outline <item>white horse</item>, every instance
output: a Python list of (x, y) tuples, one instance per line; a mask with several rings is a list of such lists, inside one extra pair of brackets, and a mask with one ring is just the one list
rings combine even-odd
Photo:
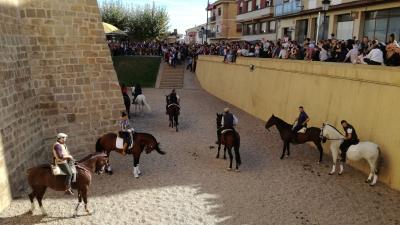
[(149, 104), (147, 103), (146, 98), (143, 94), (139, 95), (138, 95), (133, 103), (134, 107), (134, 114), (139, 113), (139, 115), (143, 114), (145, 108), (149, 113), (151, 110), (151, 108)]
[[(357, 161), (361, 159), (365, 159), (368, 163), (370, 167), (370, 172), (366, 182), (370, 184), (371, 186), (375, 185), (378, 179), (378, 175), (377, 174), (378, 170), (379, 148), (377, 144), (370, 142), (361, 142), (356, 145), (350, 146), (346, 154), (348, 160)], [(330, 148), (332, 153), (333, 163), (332, 171), (328, 174), (330, 175), (334, 174), (336, 170), (336, 163), (340, 152), (341, 152), (340, 148), (339, 148), (344, 139), (344, 135), (341, 134), (334, 126), (324, 123), (321, 132), (321, 137), (324, 143), (327, 140), (331, 140)], [(338, 173), (340, 176), (343, 172), (343, 164), (341, 161), (340, 168)]]

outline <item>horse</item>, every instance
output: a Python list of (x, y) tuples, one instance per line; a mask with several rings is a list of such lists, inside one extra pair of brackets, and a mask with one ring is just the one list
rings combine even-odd
[(305, 133), (300, 133), (294, 134), (292, 130), (292, 126), (276, 116), (272, 115), (265, 125), (265, 127), (269, 132), (269, 128), (275, 125), (280, 133), (280, 136), (284, 144), (283, 146), (283, 150), (282, 154), (280, 158), (282, 160), (284, 157), (287, 149), (287, 158), (290, 154), (290, 143), (295, 144), (302, 144), (308, 142), (312, 142), (316, 145), (318, 149), (320, 154), (318, 163), (322, 163), (323, 152), (323, 148), (321, 144), (322, 140), (320, 136), (321, 129), (316, 127), (311, 127), (307, 129)]
[(167, 113), (169, 116), (169, 127), (176, 128), (176, 132), (178, 132), (178, 126), (179, 124), (178, 119), (180, 112), (180, 107), (178, 104), (174, 103), (170, 104), (169, 98), (168, 94), (166, 97), (167, 109)]
[[(346, 154), (347, 158), (352, 161), (358, 161), (364, 158), (368, 163), (370, 167), (370, 172), (366, 181), (365, 182), (370, 184), (370, 186), (374, 186), (378, 179), (378, 172), (380, 149), (378, 145), (374, 143), (366, 141), (368, 142), (361, 142), (355, 145), (350, 146)], [(331, 140), (330, 148), (332, 153), (333, 165), (329, 175), (333, 175), (336, 170), (336, 163), (340, 152), (341, 152), (340, 148), (339, 148), (344, 139), (344, 135), (333, 126), (324, 122), (321, 133), (322, 140), (325, 144), (326, 140)], [(338, 174), (342, 176), (343, 170), (343, 163), (340, 163), (340, 168)]]
[[(42, 205), (42, 200), (48, 186), (49, 187), (54, 190), (59, 191), (65, 191), (65, 176), (54, 176), (51, 169), (50, 165), (41, 165), (36, 167), (33, 167), (27, 170), (27, 179), (32, 191), (29, 195), (29, 197), (31, 204), (31, 208), (29, 212), (33, 214), (34, 209), (35, 209), (34, 198), (36, 198), (40, 207), (41, 211), (43, 215), (48, 215)], [(71, 187), (78, 190), (78, 203), (75, 209), (74, 217), (77, 216), (78, 210), (83, 198), (85, 206), (85, 210), (88, 214), (92, 214), (91, 213), (88, 208), (88, 201), (87, 195), (89, 187), (92, 178), (91, 173), (95, 172), (95, 173), (99, 174), (104, 172), (104, 169), (107, 163), (107, 155), (103, 153), (98, 154), (91, 154), (79, 161), (76, 165), (77, 173), (76, 178), (76, 182), (72, 183)]]
[(123, 94), (123, 97), (124, 103), (128, 117), (129, 119), (130, 117), (130, 107), (131, 105), (129, 96), (127, 94)]
[(151, 110), (151, 108), (149, 104), (147, 103), (146, 98), (143, 94), (141, 94), (137, 96), (136, 99), (133, 100), (132, 103), (135, 107), (134, 112), (140, 114), (138, 115), (143, 114), (145, 108), (149, 113)]
[[(146, 133), (133, 133), (133, 146), (131, 149), (127, 149), (126, 154), (132, 154), (133, 158), (133, 173), (135, 178), (139, 178), (141, 172), (139, 166), (139, 161), (142, 151), (145, 150), (148, 155), (152, 150), (156, 150), (159, 154), (163, 155), (166, 153), (160, 150), (159, 144), (154, 136), (150, 134)], [(109, 162), (109, 158), (111, 151), (116, 151), (120, 153), (122, 152), (122, 148), (117, 148), (116, 142), (118, 135), (114, 133), (107, 133), (102, 136), (97, 140), (96, 145), (96, 152), (103, 152), (107, 154), (107, 161), (106, 172), (111, 175), (112, 171), (111, 166)]]
[[(218, 142), (218, 152), (216, 158), (220, 158), (219, 157), (221, 146), (221, 144), (224, 145), (224, 159), (226, 159), (226, 150), (228, 150), (228, 152), (230, 159), (230, 164), (228, 170), (232, 170), (232, 163), (233, 159), (232, 148), (234, 149), (235, 155), (236, 167), (236, 171), (239, 172), (239, 167), (241, 164), (241, 159), (239, 151), (240, 145), (240, 137), (238, 133), (235, 134), (235, 131), (231, 130), (228, 130), (221, 132), (220, 139), (219, 137), (220, 142)], [(217, 126), (217, 130), (221, 129), (222, 125), (222, 122), (223, 114), (218, 114), (217, 112), (217, 117), (216, 122)]]

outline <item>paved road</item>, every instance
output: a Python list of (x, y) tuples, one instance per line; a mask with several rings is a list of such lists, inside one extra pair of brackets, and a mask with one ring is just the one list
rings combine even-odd
[(66, 198), (59, 193), (49, 192), (44, 204), (51, 216), (44, 218), (38, 215), (32, 216), (22, 214), (30, 208), (27, 199), (15, 200), (9, 209), (2, 213), (0, 223), (9, 224), (183, 224), (271, 224), (284, 225), (319, 224), (323, 225), (336, 224), (400, 224), (400, 194), (379, 183), (373, 189), (364, 183), (365, 175), (351, 168), (346, 168), (346, 173), (342, 176), (328, 176), (330, 165), (329, 157), (325, 156), (325, 162), (320, 165), (315, 164), (318, 157), (317, 150), (307, 145), (293, 146), (290, 159), (279, 160), (282, 144), (275, 128), (269, 133), (264, 130), (264, 122), (232, 106), (232, 111), (239, 117), (240, 123), (238, 130), (241, 134), (242, 140), (241, 152), (243, 164), (240, 173), (226, 171), (227, 161), (215, 158), (216, 150), (210, 148), (215, 140), (215, 113), (221, 111), (227, 104), (199, 89), (192, 74), (186, 74), (185, 81), (186, 89), (178, 91), (182, 100), (181, 129), (179, 133), (169, 128), (164, 105), (164, 96), (168, 90), (152, 89), (143, 89), (154, 111), (144, 117), (134, 117), (134, 127), (139, 131), (152, 133), (157, 137), (167, 155), (161, 156), (154, 152), (143, 156), (141, 162), (142, 178), (134, 179), (131, 172), (132, 158), (112, 154), (115, 176), (96, 176), (91, 189), (90, 203), (96, 210), (94, 215), (70, 219), (76, 199)]

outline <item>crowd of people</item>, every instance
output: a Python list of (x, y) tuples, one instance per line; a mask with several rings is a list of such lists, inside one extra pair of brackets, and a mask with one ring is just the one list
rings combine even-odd
[(347, 40), (338, 40), (332, 35), (330, 39), (315, 42), (307, 37), (303, 43), (299, 43), (291, 40), (287, 37), (273, 41), (266, 40), (249, 42), (243, 41), (213, 43), (211, 44), (190, 44), (178, 43), (170, 44), (163, 42), (153, 42), (107, 41), (113, 56), (118, 55), (145, 55), (162, 56), (167, 63), (173, 67), (182, 63), (188, 60), (187, 69), (195, 72), (197, 55), (215, 55), (224, 56), (224, 61), (230, 63), (235, 62), (237, 57), (255, 57), (284, 59), (347, 63), (377, 65), (400, 66), (400, 47), (394, 34), (390, 34), (387, 43), (381, 42), (377, 40), (371, 40), (367, 37), (363, 37), (362, 40), (351, 39)]

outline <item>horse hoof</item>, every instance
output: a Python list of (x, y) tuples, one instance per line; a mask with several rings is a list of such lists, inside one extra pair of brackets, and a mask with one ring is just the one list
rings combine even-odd
[(235, 172), (240, 172), (240, 169), (236, 169)]
[(285, 155), (286, 158), (290, 157), (288, 156), (290, 155)]
[(71, 218), (76, 218), (77, 216), (77, 214), (75, 214), (71, 216), (73, 217)]
[(370, 183), (369, 186), (371, 186), (371, 187), (375, 185), (376, 184)]
[(283, 160), (283, 157), (280, 157), (280, 160)]
[(33, 211), (31, 210), (30, 209), (27, 213), (30, 215), (33, 215)]
[(365, 179), (365, 183), (371, 183), (372, 180), (367, 179), (366, 181)]
[(340, 173), (339, 171), (338, 175), (340, 176), (344, 173)]
[(232, 171), (232, 168), (227, 168), (227, 171)]
[(330, 172), (329, 175), (333, 175), (335, 173)]
[(219, 157), (217, 154), (216, 158), (218, 159)]

